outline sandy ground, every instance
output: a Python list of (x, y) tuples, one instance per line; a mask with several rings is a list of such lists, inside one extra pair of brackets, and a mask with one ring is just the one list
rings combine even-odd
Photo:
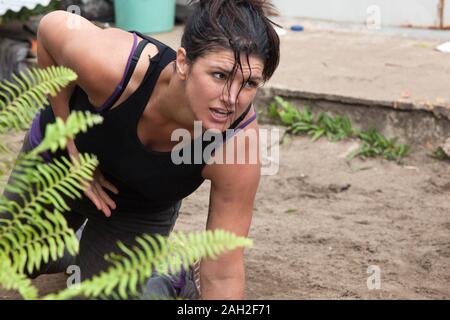
[[(246, 251), (247, 299), (450, 299), (450, 205), (448, 200), (450, 193), (449, 163), (429, 158), (424, 151), (414, 151), (401, 165), (379, 159), (346, 161), (345, 156), (358, 144), (354, 141), (332, 143), (323, 139), (314, 143), (303, 137), (286, 138), (280, 149), (280, 165), (278, 174), (262, 177), (256, 201), (253, 221), (249, 237), (254, 240), (254, 247)], [(176, 229), (189, 231), (204, 229), (208, 207), (209, 183), (205, 182), (199, 190), (184, 201)], [(61, 275), (40, 276), (35, 282), (43, 294), (65, 285), (65, 278)], [(381, 288), (377, 290), (369, 290), (367, 284), (369, 266), (378, 266), (380, 270)], [(0, 298), (13, 298), (18, 296), (0, 290)]]

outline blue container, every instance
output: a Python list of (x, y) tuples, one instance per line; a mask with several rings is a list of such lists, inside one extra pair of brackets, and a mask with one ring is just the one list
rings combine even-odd
[(293, 25), (292, 27), (291, 25), (291, 30), (293, 31), (297, 31), (297, 32), (305, 30), (304, 29), (304, 27), (300, 25)]
[(134, 30), (146, 33), (154, 33), (171, 31), (173, 29), (175, 20), (175, 9), (176, 5), (175, 0), (115, 0), (115, 21), (117, 27), (126, 30)]

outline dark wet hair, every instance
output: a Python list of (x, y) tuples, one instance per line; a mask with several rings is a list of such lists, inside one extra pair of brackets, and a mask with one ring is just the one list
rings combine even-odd
[[(280, 41), (273, 25), (277, 25), (266, 16), (266, 12), (273, 11), (274, 7), (269, 1), (261, 0), (192, 0), (188, 3), (193, 6), (193, 11), (186, 23), (182, 38), (181, 45), (186, 51), (188, 62), (193, 63), (200, 57), (209, 53), (229, 49), (233, 51), (235, 58), (235, 62), (232, 72), (227, 82), (229, 89), (238, 69), (243, 73), (240, 54), (244, 53), (249, 65), (249, 55), (253, 54), (261, 58), (264, 64), (263, 75), (263, 82), (267, 81), (272, 76), (279, 64), (280, 50)], [(243, 87), (248, 79), (244, 79), (239, 94)]]

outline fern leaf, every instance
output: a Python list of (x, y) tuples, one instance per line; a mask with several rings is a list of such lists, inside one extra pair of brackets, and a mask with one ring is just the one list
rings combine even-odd
[[(9, 189), (20, 194), (28, 192), (23, 198), (25, 202), (21, 205), (4, 197), (0, 197), (0, 209), (13, 217), (9, 220), (5, 218), (0, 225), (0, 252), (14, 257), (14, 267), (21, 271), (26, 268), (29, 272), (38, 267), (42, 261), (46, 262), (50, 259), (54, 260), (62, 256), (65, 247), (72, 255), (78, 251), (78, 243), (72, 230), (67, 228), (67, 223), (64, 218), (59, 212), (69, 208), (59, 192), (74, 196), (81, 197), (86, 179), (91, 179), (98, 161), (95, 157), (81, 153), (79, 161), (76, 166), (64, 158), (49, 164), (38, 164), (37, 168), (21, 166), (22, 172), (15, 177)], [(44, 208), (52, 204), (56, 209), (52, 214)], [(22, 257), (28, 258), (28, 262), (25, 266), (26, 261)], [(32, 184), (36, 186), (35, 191)]]
[(10, 260), (7, 257), (0, 254), (0, 287), (1, 287), (7, 290), (11, 290), (18, 291), (22, 297), (28, 300), (33, 300), (38, 298), (38, 290), (32, 285), (31, 280), (27, 278), (24, 274), (18, 273), (13, 267)]
[(65, 123), (61, 118), (56, 118), (55, 123), (47, 125), (46, 128), (45, 137), (38, 147), (35, 148), (30, 154), (35, 155), (48, 150), (55, 151), (59, 148), (63, 149), (66, 145), (68, 140), (73, 138), (77, 133), (85, 132), (92, 126), (102, 123), (103, 119), (101, 116), (90, 113), (88, 112), (72, 111)]
[[(115, 254), (108, 256), (108, 260), (113, 262), (113, 266), (101, 274), (83, 282), (79, 286), (66, 289), (56, 294), (48, 295), (43, 299), (68, 299), (78, 296), (91, 297), (111, 295), (116, 289), (120, 298), (124, 299), (138, 291), (143, 279), (148, 279), (155, 269), (162, 274), (167, 274), (171, 272), (179, 272), (182, 267), (187, 268), (196, 261), (205, 257), (214, 258), (226, 251), (233, 250), (239, 247), (247, 247), (252, 245), (252, 241), (246, 238), (238, 237), (232, 233), (220, 230), (189, 234), (187, 237), (179, 233), (173, 233), (168, 239), (159, 235), (153, 236), (145, 235), (136, 239), (141, 247), (126, 248), (122, 243), (118, 244), (122, 251), (122, 255)], [(168, 267), (169, 259), (173, 261), (172, 268)]]
[[(64, 217), (61, 213), (56, 210), (54, 212), (44, 211), (42, 216), (35, 216), (22, 222), (16, 222), (16, 228), (0, 233), (0, 243), (2, 244), (0, 252), (0, 256), (11, 257), (11, 267), (15, 270), (22, 272), (26, 270), (30, 273), (34, 270), (39, 268), (42, 261), (48, 262), (49, 256), (53, 261), (62, 257), (64, 253), (64, 248), (67, 248), (69, 253), (73, 255), (78, 252), (78, 240), (73, 230), (68, 227)], [(45, 231), (41, 228), (45, 225)]]
[[(93, 173), (98, 163), (97, 157), (87, 154), (80, 154), (79, 162), (74, 165), (63, 156), (60, 160), (56, 159), (53, 163), (45, 164), (39, 164), (35, 167), (29, 167), (21, 166), (22, 173), (13, 176), (13, 182), (5, 188), (10, 192), (22, 195), (27, 194), (23, 206), (19, 208), (19, 212), (11, 212), (11, 214), (17, 215), (17, 218), (22, 218), (22, 215), (29, 210), (33, 211), (33, 208), (41, 208), (50, 204), (62, 212), (70, 209), (59, 192), (64, 191), (63, 194), (69, 194), (73, 197), (81, 198), (86, 182), (92, 180)], [(70, 190), (76, 189), (75, 193)], [(17, 203), (16, 207), (20, 206)]]
[(71, 70), (62, 66), (51, 66), (45, 69), (36, 69), (32, 68), (22, 72), (17, 76), (12, 78), (18, 83), (15, 84), (7, 80), (0, 82), (0, 133), (4, 133), (13, 130), (25, 130), (29, 128), (35, 114), (47, 103), (46, 96), (49, 94), (54, 97), (60, 89), (66, 86), (72, 81), (77, 80), (77, 75)]

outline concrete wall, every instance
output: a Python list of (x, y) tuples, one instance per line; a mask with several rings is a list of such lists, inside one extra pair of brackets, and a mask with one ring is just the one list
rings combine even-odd
[[(441, 23), (439, 8), (441, 2), (445, 4), (445, 0), (341, 0), (273, 0), (273, 2), (278, 8), (283, 16), (313, 18), (336, 21), (364, 23), (369, 19), (376, 17), (377, 14), (371, 6), (375, 5), (379, 8), (381, 25), (390, 26), (398, 26), (409, 25), (427, 27), (433, 26), (438, 27)], [(445, 25), (450, 25), (450, 2), (444, 8), (444, 18), (442, 22)]]
[(322, 112), (326, 112), (333, 115), (348, 116), (355, 128), (364, 130), (375, 129), (388, 137), (398, 137), (400, 143), (406, 143), (416, 150), (425, 146), (430, 150), (435, 149), (440, 145), (444, 144), (445, 140), (450, 136), (450, 120), (448, 116), (439, 116), (432, 112), (425, 110), (414, 109), (402, 110), (387, 106), (383, 106), (375, 104), (355, 101), (340, 102), (335, 100), (317, 97), (308, 98), (300, 92), (271, 88), (265, 88), (259, 91), (255, 101), (259, 114), (258, 118), (260, 123), (270, 123), (281, 124), (281, 121), (272, 118), (268, 116), (268, 107), (273, 101), (273, 96), (280, 96), (285, 100), (292, 103), (297, 109), (303, 111), (307, 105), (315, 116)]

